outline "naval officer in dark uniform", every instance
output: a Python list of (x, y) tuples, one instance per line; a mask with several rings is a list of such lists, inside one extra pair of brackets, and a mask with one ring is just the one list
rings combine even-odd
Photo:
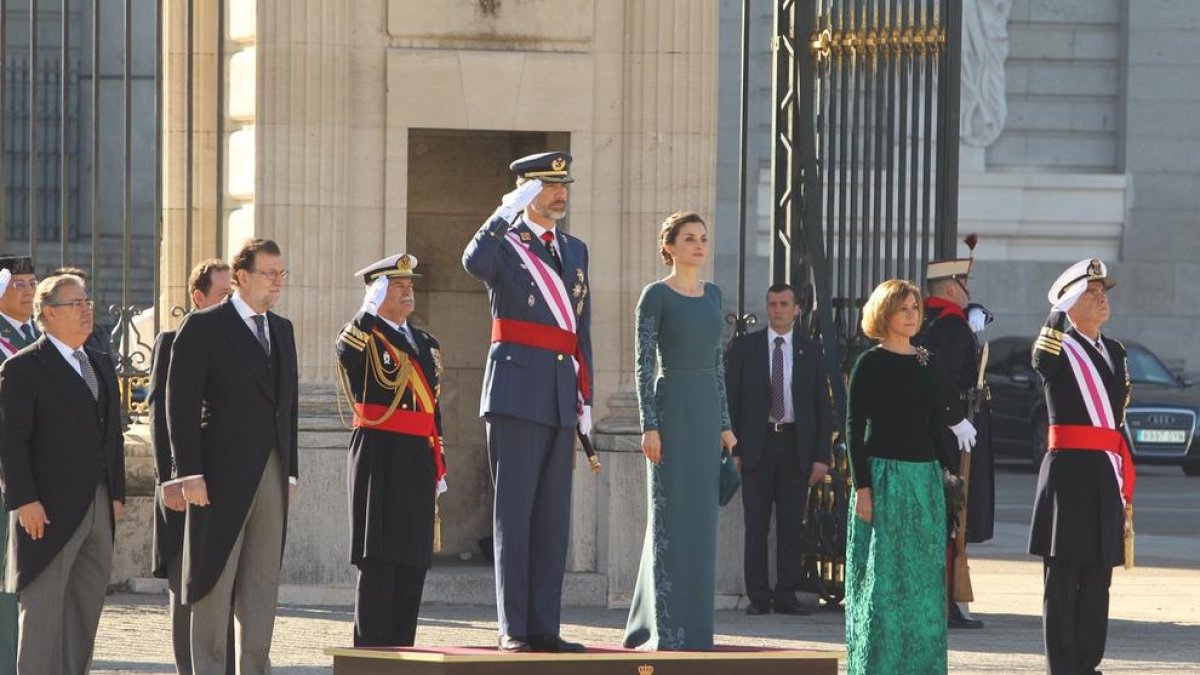
[(492, 319), (492, 341), (486, 364), (480, 413), (486, 420), (488, 451), (495, 489), (494, 534), (499, 641), (501, 651), (577, 652), (584, 646), (563, 640), (559, 634), (562, 590), (570, 521), (573, 440), (576, 426), (585, 436), (591, 427), (591, 373), (590, 308), (587, 245), (555, 226), (566, 216), (571, 156), (564, 152), (547, 152), (518, 159), (509, 166), (517, 175), (517, 188), (503, 197), (501, 204), (468, 244), (462, 257), (465, 270), (487, 285)]
[(441, 421), (438, 399), (442, 369), (439, 342), (427, 332), (411, 325), (409, 318), (416, 306), (414, 287), (418, 258), (405, 254), (390, 256), (355, 273), (368, 285), (361, 310), (341, 331), (335, 344), (344, 388), (354, 412), (354, 431), (351, 437), (347, 467), (351, 538), (350, 560), (358, 569), (354, 632), (354, 646), (413, 646), (424, 581), (432, 560), (436, 493), (445, 490)]
[(1047, 296), (1053, 308), (1033, 346), (1032, 364), (1043, 380), (1049, 423), (1047, 449), (1038, 476), (1028, 551), (1044, 559), (1043, 621), (1049, 675), (1073, 675), (1096, 672), (1105, 650), (1112, 568), (1125, 562), (1124, 536), (1132, 506), (1136, 474), (1125, 437), (1124, 420), (1131, 389), (1125, 347), (1100, 333), (1111, 312), (1106, 292), (1116, 284), (1103, 262), (1095, 258), (1075, 263), (1056, 280)]

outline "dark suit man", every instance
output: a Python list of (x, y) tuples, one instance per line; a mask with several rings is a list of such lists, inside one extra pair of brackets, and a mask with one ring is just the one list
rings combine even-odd
[(586, 436), (591, 426), (591, 352), (587, 246), (580, 240), (557, 229), (556, 223), (566, 216), (571, 155), (560, 151), (522, 157), (509, 166), (518, 175), (518, 188), (505, 196), (496, 212), (482, 225), (464, 251), (463, 268), (487, 285), (493, 322), (480, 411), (487, 424), (487, 441), (495, 491), (494, 534), (499, 641), (501, 651), (581, 652), (584, 646), (562, 640), (559, 634), (562, 587), (569, 533), (573, 442), (577, 424)]
[(16, 560), (10, 560), (7, 586), (21, 598), (18, 673), (86, 673), (90, 667), (93, 645), (111, 570), (115, 522), (121, 515), (125, 495), (124, 462), (118, 388), (111, 360), (83, 346), (92, 329), (92, 306), (81, 279), (68, 275), (46, 278), (37, 287), (34, 312), (46, 335), (8, 360), (0, 368), (0, 468), (4, 476), (6, 509), (17, 512), (17, 520), (10, 520), (10, 537)]
[[(744, 573), (748, 599), (747, 614), (760, 615), (773, 610), (784, 614), (808, 614), (795, 595), (801, 580), (802, 516), (807, 487), (825, 478), (830, 460), (832, 419), (828, 380), (820, 346), (793, 329), (800, 312), (793, 289), (784, 283), (771, 286), (767, 293), (768, 329), (734, 338), (727, 353), (726, 384), (733, 430), (740, 442), (734, 448), (735, 459), (742, 473), (745, 534)], [(773, 506), (776, 520), (777, 582), (773, 591), (768, 580), (767, 541)]]
[(297, 477), (298, 381), (293, 327), (289, 321), (269, 311), (277, 303), (287, 274), (279, 247), (271, 240), (252, 239), (231, 259), (235, 291), (228, 302), (190, 314), (181, 325), (172, 348), (167, 393), (168, 427), (174, 462), (188, 505), (183, 569), (185, 602), (192, 605), (191, 647), (194, 672), (200, 675), (224, 673), (230, 605), (237, 623), (238, 674), (246, 675), (270, 672), (269, 652), (272, 638), (288, 504)]
[(1125, 434), (1125, 410), (1131, 389), (1126, 352), (1122, 344), (1101, 334), (1101, 328), (1111, 315), (1107, 293), (1116, 283), (1100, 259), (1081, 260), (1058, 277), (1047, 296), (1053, 307), (1033, 346), (1032, 365), (1042, 377), (1049, 421), (1048, 442), (1037, 482), (1028, 551), (1044, 558), (1043, 618), (1047, 671), (1050, 675), (1072, 675), (1097, 672), (1105, 652), (1112, 568), (1125, 562), (1124, 533), (1130, 522), (1136, 475)]
[[(171, 350), (176, 334), (173, 329), (160, 332), (154, 344), (150, 380), (147, 395), (152, 441), (156, 462), (156, 477), (159, 487), (155, 494), (155, 516), (153, 525), (154, 555), (152, 572), (155, 577), (168, 579), (173, 646), (177, 672), (183, 675), (192, 673), (190, 638), (191, 608), (182, 603), (181, 585), (186, 503), (183, 497), (181, 483), (174, 480), (174, 467), (169, 439), (166, 409), (166, 392)], [(192, 271), (188, 284), (193, 307), (197, 310), (216, 305), (227, 298), (231, 290), (231, 272), (228, 264), (218, 258), (200, 262)], [(227, 656), (229, 666), (233, 665), (231, 651)]]
[(355, 419), (347, 466), (351, 535), (350, 561), (358, 570), (354, 633), (354, 646), (411, 646), (414, 642), (425, 575), (432, 562), (436, 493), (444, 488), (445, 466), (441, 443), (441, 422), (438, 400), (441, 365), (440, 347), (432, 335), (411, 325), (409, 318), (417, 305), (413, 286), (418, 260), (405, 253), (386, 258), (356, 272), (368, 286), (361, 310), (339, 333), (336, 350)]
[[(2, 255), (0, 259), (0, 364), (23, 348), (33, 343), (40, 335), (32, 316), (34, 294), (37, 283), (31, 257)], [(18, 625), (18, 603), (16, 594), (0, 592), (0, 675), (10, 675), (16, 672)], [(5, 567), (8, 531), (7, 523), (0, 523), (0, 570)]]

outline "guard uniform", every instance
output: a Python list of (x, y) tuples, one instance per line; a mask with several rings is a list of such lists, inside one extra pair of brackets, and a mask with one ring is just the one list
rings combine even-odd
[[(16, 665), (19, 609), (17, 594), (0, 592), (0, 675), (6, 675), (16, 672)], [(0, 364), (24, 348), (34, 343), (41, 334), (32, 320), (17, 328), (5, 317), (0, 317)], [(12, 275), (30, 275), (35, 273), (31, 257), (22, 256), (0, 256), (0, 269), (8, 269)], [(6, 522), (0, 524), (0, 575), (5, 566), (7, 559), (9, 529)]]
[[(438, 404), (442, 368), (439, 344), (430, 333), (410, 325), (399, 327), (385, 319), (363, 310), (341, 329), (336, 346), (344, 390), (353, 409), (354, 419), (347, 466), (351, 540), (350, 560), (358, 569), (354, 640), (356, 646), (411, 646), (414, 642), (424, 578), (432, 560), (435, 531), (435, 500), (445, 474), (440, 410)], [(390, 257), (356, 273), (369, 285), (378, 277), (415, 277), (416, 258), (409, 254)]]
[[(1032, 365), (1042, 377), (1050, 427), (1047, 453), (1039, 470), (1028, 551), (1044, 558), (1044, 637), (1050, 675), (1094, 672), (1104, 655), (1112, 568), (1124, 562), (1124, 504), (1131, 504), (1136, 476), (1125, 437), (1124, 416), (1131, 389), (1125, 349), (1120, 342), (1103, 336), (1096, 343), (1072, 327), (1065, 312), (1052, 310), (1033, 346)], [(1048, 297), (1053, 305), (1076, 284), (1099, 279), (1108, 289), (1116, 284), (1099, 258), (1073, 264), (1055, 283)]]

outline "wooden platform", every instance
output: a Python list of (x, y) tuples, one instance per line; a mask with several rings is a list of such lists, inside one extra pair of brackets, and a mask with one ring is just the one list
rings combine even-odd
[(836, 675), (843, 651), (797, 650), (720, 646), (710, 652), (643, 652), (612, 648), (591, 648), (584, 654), (500, 653), (493, 647), (401, 648), (327, 648), (326, 653), (334, 657), (333, 670), (335, 675), (549, 675), (727, 675), (738, 673), (760, 675)]

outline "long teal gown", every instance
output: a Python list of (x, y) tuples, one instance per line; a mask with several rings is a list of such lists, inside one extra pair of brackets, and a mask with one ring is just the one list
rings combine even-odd
[[(660, 280), (645, 287), (637, 308), (636, 373), (643, 431), (658, 429), (662, 444), (662, 462), (656, 466), (647, 461), (648, 509), (645, 542), (623, 643), (625, 647), (643, 650), (711, 650), (713, 646), (713, 621), (720, 451), (720, 432), (731, 428), (725, 392), (721, 342), (723, 326), (720, 290), (713, 284), (705, 282), (703, 297), (682, 296)], [(662, 371), (655, 380), (656, 358)]]

